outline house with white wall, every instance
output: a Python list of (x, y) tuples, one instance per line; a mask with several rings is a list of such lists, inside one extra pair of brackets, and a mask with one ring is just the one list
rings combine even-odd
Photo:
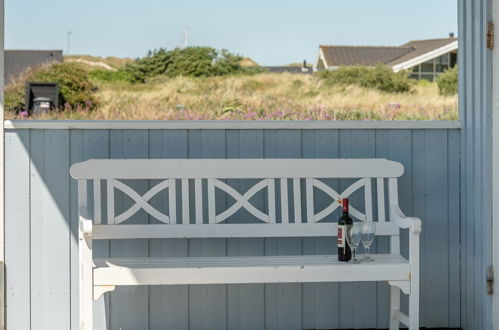
[(348, 66), (374, 66), (380, 64), (384, 64), (391, 68), (396, 72), (406, 70), (410, 72), (410, 77), (419, 80), (424, 79), (432, 81), (440, 74), (450, 68), (454, 67), (457, 63), (458, 41), (451, 33), (450, 38), (418, 40), (411, 41), (401, 46), (350, 46), (328, 45), (320, 45), (318, 58), (315, 64), (315, 71), (328, 70), (335, 70), (341, 67)]

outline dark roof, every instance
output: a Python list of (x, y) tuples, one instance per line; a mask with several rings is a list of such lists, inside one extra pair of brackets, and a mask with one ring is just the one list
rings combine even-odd
[(437, 39), (412, 41), (404, 45), (400, 46), (341, 46), (321, 45), (320, 48), (324, 56), (328, 66), (348, 66), (361, 65), (370, 66), (378, 64), (385, 64), (391, 66), (404, 62), (428, 52), (442, 47), (456, 40), (455, 38), (446, 38), (444, 39)]
[(299, 74), (305, 73), (303, 74), (309, 73), (313, 73), (313, 69), (311, 67), (306, 70), (307, 71), (303, 70), (303, 67), (299, 66), (265, 66), (264, 68), (270, 72), (271, 73), (301, 73)]
[(326, 60), (328, 66), (343, 66), (366, 65), (386, 64), (392, 61), (393, 59), (401, 57), (413, 51), (413, 49), (408, 47), (386, 47), (364, 46), (325, 46), (321, 45), (322, 52)]
[(445, 46), (453, 42), (457, 41), (457, 38), (447, 38), (443, 39), (439, 39), (419, 40), (411, 41), (401, 47), (410, 47), (414, 48), (414, 51), (410, 53), (398, 58), (391, 61), (388, 65), (393, 66), (405, 62), (414, 58), (422, 55)]

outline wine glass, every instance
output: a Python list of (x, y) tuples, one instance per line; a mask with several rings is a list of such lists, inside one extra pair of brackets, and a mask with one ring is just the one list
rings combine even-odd
[(376, 229), (376, 223), (372, 222), (366, 222), (362, 224), (361, 233), (361, 240), (366, 252), (363, 261), (370, 262), (374, 261), (375, 260), (370, 257), (369, 252), (370, 248), (374, 240), (375, 233)]
[(359, 263), (361, 262), (356, 258), (356, 251), (361, 239), (362, 228), (360, 223), (354, 223), (350, 229), (348, 231), (346, 238), (349, 245), (352, 249), (353, 257), (352, 263)]

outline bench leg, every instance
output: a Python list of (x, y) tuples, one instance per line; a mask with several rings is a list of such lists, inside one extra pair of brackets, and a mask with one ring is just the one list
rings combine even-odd
[(93, 330), (93, 265), (91, 245), (91, 238), (82, 236), (81, 234), (79, 243), (80, 253), (80, 266), (79, 289), (80, 289), (79, 296), (80, 312), (79, 310), (80, 320), (80, 330)]
[(389, 330), (398, 330), (400, 324), (397, 318), (396, 312), (400, 310), (400, 288), (396, 287), (397, 286), (390, 285), (390, 315)]
[(414, 277), (411, 281), (411, 292), (409, 296), (409, 330), (419, 330), (419, 278), (414, 279)]

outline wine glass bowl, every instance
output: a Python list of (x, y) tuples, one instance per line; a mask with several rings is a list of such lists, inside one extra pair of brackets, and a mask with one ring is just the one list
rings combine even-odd
[(370, 257), (369, 251), (372, 244), (374, 240), (376, 228), (376, 223), (372, 222), (366, 222), (362, 224), (361, 231), (361, 240), (366, 252), (363, 261), (370, 262), (374, 261), (375, 260)]
[(347, 229), (347, 234), (346, 236), (347, 242), (352, 249), (353, 258), (352, 262), (355, 263), (360, 263), (360, 262), (356, 257), (356, 251), (359, 244), (361, 240), (362, 228), (360, 223), (354, 223), (348, 231)]

